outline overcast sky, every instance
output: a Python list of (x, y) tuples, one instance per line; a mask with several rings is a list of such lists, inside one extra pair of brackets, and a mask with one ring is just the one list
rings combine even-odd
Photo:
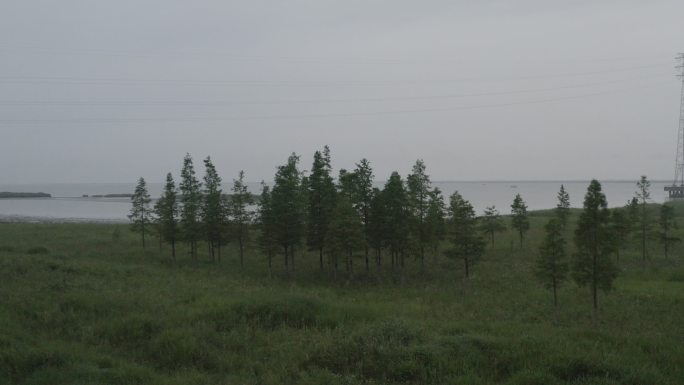
[(424, 159), (433, 180), (492, 180), (635, 179), (643, 173), (654, 179), (671, 179), (674, 169), (680, 86), (675, 76), (674, 55), (684, 50), (682, 20), (684, 1), (599, 0), (449, 1), (352, 0), (226, 1), (137, 0), (133, 1), (16, 0), (0, 2), (0, 177), (2, 183), (95, 182), (130, 182), (141, 176), (156, 183), (169, 171), (177, 175), (185, 152), (191, 152), (197, 163), (210, 154), (223, 178), (228, 181), (244, 168), (250, 181), (272, 178), (275, 169), (292, 151), (302, 155), (302, 168), (309, 169), (313, 151), (329, 144), (335, 168), (352, 168), (361, 157), (368, 157), (380, 179), (395, 169), (406, 175), (417, 158)]

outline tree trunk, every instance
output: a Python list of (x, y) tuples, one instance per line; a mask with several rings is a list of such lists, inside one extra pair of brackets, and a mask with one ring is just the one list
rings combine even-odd
[(173, 237), (171, 240), (172, 256), (173, 260), (177, 259), (176, 258), (176, 255), (175, 240)]
[(366, 273), (369, 273), (369, 248), (367, 244), (365, 246), (365, 259), (366, 269)]
[(322, 272), (324, 271), (323, 256), (323, 247), (319, 247), (319, 259), (320, 271)]

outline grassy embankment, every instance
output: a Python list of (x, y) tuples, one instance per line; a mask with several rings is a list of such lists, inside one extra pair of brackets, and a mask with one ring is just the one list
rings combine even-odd
[[(274, 259), (276, 276), (269, 279), (265, 258), (250, 253), (245, 270), (241, 271), (234, 251), (219, 265), (206, 262), (192, 263), (182, 252), (177, 262), (170, 262), (167, 249), (161, 254), (153, 247), (143, 252), (136, 236), (121, 225), (121, 239), (113, 239), (114, 225), (61, 225), (0, 224), (0, 383), (45, 384), (380, 384), (384, 383), (503, 384), (673, 384), (684, 382), (684, 249), (677, 245), (666, 262), (654, 241), (648, 266), (642, 267), (636, 242), (621, 257), (622, 272), (612, 293), (601, 295), (600, 326), (591, 328), (589, 291), (568, 282), (560, 291), (558, 310), (554, 311), (551, 295), (534, 282), (531, 270), (548, 212), (535, 212), (526, 249), (518, 250), (513, 232), (503, 233), (474, 268), (470, 282), (463, 284), (461, 263), (438, 257), (421, 277), (417, 261), (409, 261), (403, 284), (395, 284), (388, 269), (366, 276), (359, 258), (354, 281), (320, 276), (315, 255), (297, 257), (297, 271), (289, 278), (282, 274), (282, 259)], [(684, 214), (684, 206), (677, 206), (678, 215)]]

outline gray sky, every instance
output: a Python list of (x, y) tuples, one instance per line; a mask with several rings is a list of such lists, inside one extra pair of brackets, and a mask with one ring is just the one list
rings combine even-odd
[(415, 159), (423, 157), (433, 180), (599, 179), (635, 179), (641, 174), (667, 179), (673, 175), (680, 86), (674, 75), (674, 54), (684, 50), (682, 20), (684, 1), (599, 0), (449, 1), (292, 0), (288, 1), (188, 1), (168, 0), (106, 1), (3, 1), (0, 6), (0, 176), (2, 183), (93, 182), (129, 182), (141, 175), (152, 181), (161, 181), (168, 170), (177, 175), (185, 153), (190, 151), (199, 167), (202, 158), (211, 155), (225, 181), (244, 168), (250, 181), (272, 178), (275, 169), (293, 150), (302, 156), (304, 170), (309, 168), (313, 151), (330, 144), (335, 168), (352, 168), (361, 157), (368, 157), (381, 179), (395, 169), (406, 175)]

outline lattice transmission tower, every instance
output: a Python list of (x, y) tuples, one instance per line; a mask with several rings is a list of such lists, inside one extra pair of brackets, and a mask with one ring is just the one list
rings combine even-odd
[(672, 186), (665, 187), (665, 191), (668, 191), (670, 198), (684, 198), (684, 53), (679, 53), (676, 57), (678, 63), (677, 67), (677, 76), (681, 81), (680, 107), (676, 157), (675, 170), (675, 174)]

